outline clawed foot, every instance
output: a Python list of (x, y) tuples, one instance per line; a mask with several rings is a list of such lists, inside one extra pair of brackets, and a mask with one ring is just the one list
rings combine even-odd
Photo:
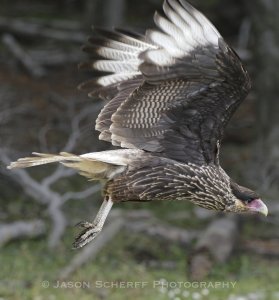
[(111, 209), (113, 204), (112, 200), (109, 198), (104, 200), (93, 223), (85, 222), (81, 222), (76, 225), (78, 227), (82, 228), (82, 229), (81, 233), (77, 236), (74, 243), (73, 244), (73, 248), (76, 249), (80, 248), (84, 246), (94, 239), (95, 239), (97, 235), (101, 232), (102, 229), (106, 219)]
[(76, 249), (81, 248), (87, 244), (95, 238), (101, 231), (102, 229), (103, 228), (92, 223), (86, 222), (81, 222), (76, 225), (78, 227), (84, 228), (81, 232), (76, 238), (74, 243), (73, 244), (73, 248)]
[(94, 224), (86, 221), (82, 221), (80, 222), (75, 225), (75, 227), (84, 228), (91, 228), (95, 226)]

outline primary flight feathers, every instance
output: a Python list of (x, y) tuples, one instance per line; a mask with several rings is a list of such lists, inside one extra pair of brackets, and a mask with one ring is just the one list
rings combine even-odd
[(84, 83), (79, 87), (89, 90), (89, 95), (93, 96), (97, 94), (101, 97), (109, 101), (102, 110), (96, 122), (96, 127), (101, 133), (99, 138), (110, 142), (114, 145), (126, 148), (136, 148), (162, 154), (163, 156), (180, 161), (190, 161), (200, 164), (216, 160), (216, 143), (222, 139), (224, 128), (238, 106), (245, 97), (250, 88), (250, 80), (237, 55), (225, 42), (217, 30), (208, 19), (184, 0), (166, 0), (163, 5), (165, 17), (156, 12), (154, 18), (157, 29), (147, 30), (145, 37), (131, 33), (127, 31), (116, 30), (112, 32), (106, 30), (94, 29), (98, 37), (91, 38), (84, 50), (102, 59), (96, 58), (80, 66), (108, 73)]

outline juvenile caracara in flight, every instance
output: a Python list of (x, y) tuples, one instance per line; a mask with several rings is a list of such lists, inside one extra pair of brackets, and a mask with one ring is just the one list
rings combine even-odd
[(219, 211), (241, 213), (257, 212), (267, 215), (268, 209), (256, 193), (235, 183), (226, 173), (219, 164), (219, 150), (225, 127), (235, 111), (246, 96), (251, 86), (248, 74), (237, 55), (227, 44), (216, 29), (206, 17), (184, 0), (165, 0), (163, 6), (164, 16), (155, 13), (154, 20), (157, 28), (146, 31), (144, 36), (124, 30), (109, 31), (96, 29), (84, 50), (94, 57), (90, 62), (81, 64), (80, 68), (100, 71), (104, 74), (81, 85), (81, 89), (90, 89), (90, 96), (98, 95), (108, 101), (100, 113), (96, 121), (96, 130), (101, 132), (99, 138), (125, 149), (84, 154), (79, 156), (66, 153), (55, 155), (34, 153), (35, 157), (21, 159), (11, 164), (8, 168), (24, 168), (58, 161), (68, 167), (76, 169), (91, 180), (106, 180), (103, 203), (94, 221), (81, 223), (82, 231), (74, 243), (74, 248), (80, 248), (95, 238), (102, 229), (113, 203), (125, 201), (156, 201), (169, 200), (190, 201), (202, 207)]

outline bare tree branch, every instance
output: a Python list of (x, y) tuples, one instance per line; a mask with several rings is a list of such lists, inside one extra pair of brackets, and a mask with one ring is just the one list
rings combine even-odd
[(92, 105), (90, 106), (88, 108), (88, 106), (83, 109), (78, 113), (73, 114), (71, 113), (69, 114), (74, 115), (74, 116), (71, 122), (71, 132), (72, 132), (66, 144), (63, 149), (64, 152), (71, 152), (75, 148), (77, 141), (81, 136), (80, 126), (80, 122), (86, 118), (88, 116), (95, 113), (99, 108), (99, 106), (97, 105)]
[(40, 220), (36, 220), (32, 221), (20, 221), (8, 224), (0, 224), (0, 248), (10, 241), (14, 239), (21, 238), (32, 238), (40, 236), (46, 232), (46, 227), (44, 223)]
[[(61, 210), (62, 203), (60, 195), (52, 190), (46, 186), (42, 185), (30, 176), (26, 170), (21, 170), (17, 169), (12, 171), (6, 171), (5, 173), (12, 178), (22, 187), (26, 194), (30, 196), (39, 203), (47, 205), (50, 218), (52, 219), (52, 229), (50, 233), (49, 238), (48, 244), (50, 248), (56, 247), (60, 240), (65, 230), (67, 223), (64, 215)], [(0, 154), (2, 160), (8, 165), (10, 162), (9, 158), (2, 152)]]
[[(57, 171), (56, 171), (51, 175), (44, 180), (44, 184), (40, 183), (30, 176), (26, 170), (21, 170), (17, 169), (12, 171), (5, 171), (5, 174), (12, 178), (22, 187), (26, 194), (30, 196), (39, 203), (43, 204), (48, 206), (48, 212), (50, 217), (52, 221), (52, 229), (49, 235), (48, 244), (50, 248), (56, 247), (60, 241), (63, 234), (67, 225), (66, 218), (62, 210), (62, 207), (66, 200), (77, 198), (84, 196), (85, 197), (90, 196), (91, 193), (95, 193), (99, 186), (94, 186), (88, 189), (83, 192), (75, 193), (67, 193), (63, 196), (58, 193), (54, 191), (50, 188), (50, 184), (55, 181), (52, 180), (63, 178), (65, 174), (69, 175), (68, 169), (64, 168), (63, 169), (58, 167)], [(1, 160), (7, 165), (11, 162), (3, 151), (0, 154)], [(64, 172), (63, 174), (62, 169)]]
[(35, 37), (48, 38), (57, 40), (65, 42), (73, 42), (81, 44), (86, 40), (86, 35), (85, 35), (79, 31), (57, 30), (58, 29), (49, 28), (37, 23), (37, 24), (21, 20), (2, 17), (0, 17), (0, 31), (7, 32), (17, 35), (29, 37)]
[[(42, 26), (45, 27), (51, 27), (55, 29), (67, 30), (72, 31), (79, 31), (83, 29), (81, 24), (79, 23), (81, 22), (70, 20), (64, 20), (56, 19), (58, 20), (46, 19), (42, 19), (34, 17), (28, 18), (28, 20), (29, 23)], [(22, 22), (26, 22), (27, 20), (25, 19), (18, 19), (17, 17), (17, 20), (19, 20)]]
[(79, 50), (79, 51), (64, 52), (55, 50), (34, 50), (30, 49), (28, 53), (37, 63), (43, 66), (50, 67), (55, 67), (59, 66), (79, 63), (80, 61), (85, 60), (86, 56)]
[(5, 45), (19, 62), (23, 65), (30, 75), (31, 75), (36, 78), (38, 78), (46, 75), (46, 71), (30, 57), (28, 53), (22, 49), (22, 48), (13, 36), (9, 34), (5, 34), (2, 38), (2, 41)]
[(101, 185), (99, 184), (97, 184), (83, 191), (79, 192), (68, 192), (64, 194), (61, 198), (61, 201), (64, 203), (71, 199), (74, 200), (78, 200), (86, 198), (100, 191), (101, 189)]
[(50, 175), (45, 178), (44, 179), (41, 183), (42, 185), (46, 187), (50, 187), (52, 184), (56, 182), (62, 178), (70, 177), (71, 176), (77, 173), (76, 172), (76, 171), (72, 169), (68, 169), (66, 168), (62, 165), (58, 165), (55, 171)]
[(41, 152), (47, 153), (49, 151), (48, 149), (47, 140), (47, 136), (48, 132), (53, 128), (49, 125), (51, 124), (47, 124), (41, 128), (38, 133), (38, 137), (40, 145)]
[(10, 120), (11, 115), (15, 115), (20, 114), (26, 111), (30, 108), (30, 106), (25, 104), (21, 104), (23, 105), (18, 105), (14, 107), (10, 107), (6, 108), (5, 107), (1, 107), (0, 116), (0, 124), (2, 125), (6, 123), (7, 123), (8, 120)]

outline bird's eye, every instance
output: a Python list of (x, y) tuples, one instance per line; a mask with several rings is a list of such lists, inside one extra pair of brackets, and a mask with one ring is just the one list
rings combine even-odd
[(243, 201), (246, 203), (250, 203), (255, 199), (253, 198), (248, 198)]

